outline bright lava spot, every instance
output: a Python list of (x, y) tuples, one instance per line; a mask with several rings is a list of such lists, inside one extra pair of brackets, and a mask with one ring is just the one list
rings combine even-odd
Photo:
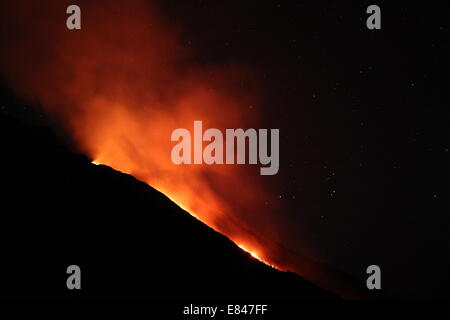
[(255, 252), (252, 251), (244, 247), (243, 245), (239, 244), (238, 243), (238, 247), (250, 254), (251, 256), (258, 260), (262, 261)]
[(252, 257), (265, 264), (275, 269), (282, 270), (275, 266), (265, 261), (254, 251), (247, 248), (243, 245), (242, 244), (238, 244), (236, 243), (239, 248), (240, 248), (251, 255)]

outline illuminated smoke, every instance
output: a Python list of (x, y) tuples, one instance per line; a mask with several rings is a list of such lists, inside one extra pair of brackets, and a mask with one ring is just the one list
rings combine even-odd
[(16, 93), (34, 105), (42, 106), (52, 119), (64, 127), (73, 140), (78, 150), (88, 155), (94, 163), (107, 165), (119, 171), (130, 174), (160, 191), (198, 219), (227, 236), (253, 256), (279, 268), (292, 270), (321, 283), (311, 262), (294, 254), (287, 254), (282, 247), (276, 244), (282, 232), (282, 209), (269, 187), (269, 178), (259, 176), (259, 167), (228, 165), (174, 165), (171, 160), (171, 132), (177, 128), (191, 128), (194, 120), (202, 120), (206, 128), (258, 128), (260, 115), (257, 107), (260, 97), (256, 85), (243, 88), (241, 82), (254, 83), (251, 72), (241, 66), (222, 66), (200, 65), (195, 60), (195, 51), (180, 40), (181, 31), (175, 24), (167, 22), (157, 8), (146, 1), (76, 1), (82, 11), (82, 30), (70, 31), (65, 28), (65, 10), (71, 1), (47, 1), (44, 7), (39, 0), (2, 2), (1, 60), (0, 67), (3, 76)]
[[(219, 128), (239, 128), (258, 127), (258, 112), (247, 107), (257, 103), (257, 95), (239, 89), (239, 83), (247, 77), (246, 72), (236, 67), (222, 68), (213, 66), (200, 68), (186, 62), (192, 54), (178, 39), (179, 30), (166, 22), (156, 8), (143, 1), (128, 1), (124, 8), (124, 1), (109, 1), (96, 6), (90, 1), (78, 3), (82, 9), (82, 31), (70, 31), (65, 28), (65, 3), (56, 0), (47, 13), (48, 7), (42, 8), (39, 1), (30, 1), (17, 7), (18, 20), (25, 23), (17, 30), (19, 39), (10, 39), (10, 53), (3, 56), (3, 68), (20, 93), (38, 104), (64, 124), (80, 150), (92, 158), (95, 163), (108, 165), (119, 171), (130, 174), (159, 190), (183, 208), (210, 226), (239, 241), (253, 252), (260, 251), (252, 233), (258, 234), (266, 219), (261, 203), (268, 197), (257, 180), (257, 168), (250, 170), (233, 166), (218, 166), (200, 165), (176, 166), (171, 161), (170, 154), (174, 143), (170, 141), (171, 131), (181, 127), (191, 128), (194, 120), (201, 119), (205, 126)], [(276, 229), (273, 225), (263, 232), (268, 236)], [(259, 223), (250, 215), (257, 211)], [(41, 30), (35, 28), (34, 24), (41, 26)]]

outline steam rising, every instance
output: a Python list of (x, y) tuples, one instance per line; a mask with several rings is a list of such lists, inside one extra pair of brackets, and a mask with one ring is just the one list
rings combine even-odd
[(156, 8), (143, 1), (109, 1), (100, 3), (91, 1), (79, 2), (82, 9), (82, 31), (68, 31), (65, 26), (65, 2), (54, 1), (50, 11), (41, 7), (39, 0), (18, 4), (15, 10), (19, 37), (8, 39), (9, 54), (4, 55), (2, 69), (21, 95), (42, 107), (64, 124), (80, 150), (92, 158), (94, 162), (107, 165), (122, 172), (128, 173), (156, 188), (206, 224), (245, 244), (252, 251), (262, 251), (254, 236), (261, 232), (267, 235), (274, 234), (275, 227), (263, 210), (263, 200), (270, 197), (262, 187), (256, 171), (228, 165), (224, 166), (195, 165), (179, 166), (173, 164), (170, 157), (173, 144), (170, 140), (171, 133), (175, 128), (191, 127), (194, 120), (201, 119), (207, 127), (224, 128), (245, 128), (258, 126), (258, 114), (247, 106), (257, 104), (257, 96), (241, 89), (238, 84), (246, 78), (246, 73), (238, 68), (200, 67), (187, 63), (192, 55), (191, 49), (183, 46), (179, 38), (179, 30), (167, 22)]
[(194, 120), (202, 120), (206, 128), (258, 128), (259, 115), (256, 108), (248, 108), (249, 104), (257, 107), (260, 96), (256, 90), (243, 90), (241, 82), (253, 83), (248, 71), (243, 67), (200, 66), (195, 61), (195, 51), (181, 40), (181, 30), (164, 19), (164, 15), (154, 6), (145, 1), (76, 1), (82, 11), (82, 29), (75, 31), (67, 30), (65, 24), (68, 1), (46, 1), (45, 8), (39, 0), (2, 2), (1, 55), (0, 72), (16, 93), (34, 105), (40, 106), (65, 129), (75, 142), (78, 149), (89, 156), (97, 164), (105, 164), (119, 171), (128, 173), (156, 188), (200, 220), (227, 236), (255, 257), (283, 269), (292, 269), (316, 280), (314, 268), (301, 257), (285, 253), (276, 243), (281, 232), (281, 208), (268, 187), (268, 179), (260, 176), (257, 167), (230, 165), (174, 165), (171, 160), (171, 132), (177, 128), (191, 128)]

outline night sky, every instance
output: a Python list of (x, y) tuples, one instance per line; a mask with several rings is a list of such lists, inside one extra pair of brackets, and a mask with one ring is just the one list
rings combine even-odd
[[(178, 29), (179, 44), (190, 54), (186, 63), (195, 68), (208, 68), (210, 79), (220, 78), (224, 70), (233, 70), (238, 66), (245, 75), (234, 77), (233, 91), (257, 91), (258, 100), (240, 105), (247, 115), (261, 116), (259, 128), (280, 128), (280, 172), (269, 180), (271, 196), (260, 200), (259, 206), (251, 215), (254, 219), (265, 206), (276, 219), (275, 201), (284, 208), (279, 220), (279, 242), (289, 249), (348, 274), (357, 281), (365, 283), (367, 267), (372, 264), (379, 265), (382, 273), (383, 296), (406, 298), (448, 297), (450, 180), (448, 166), (450, 158), (450, 108), (447, 96), (450, 88), (449, 73), (449, 42), (450, 30), (447, 2), (374, 1), (354, 1), (342, 3), (334, 1), (195, 1), (168, 0), (156, 2), (162, 15)], [(26, 98), (26, 84), (14, 93), (29, 102), (30, 110), (12, 110), (3, 105), (2, 111), (26, 119), (46, 102)], [(2, 29), (1, 51), (8, 50), (8, 43), (14, 36), (13, 23), (5, 17), (11, 1), (1, 5)], [(366, 8), (371, 4), (380, 5), (383, 24), (381, 30), (367, 30), (366, 25)], [(8, 74), (2, 68), (2, 80), (7, 86), (20, 87), (17, 83), (10, 84)]]
[(200, 48), (199, 64), (206, 60), (226, 64), (238, 61), (256, 69), (255, 74), (262, 84), (265, 93), (263, 104), (267, 126), (282, 129), (279, 198), (288, 205), (293, 229), (298, 230), (298, 244), (307, 243), (305, 250), (313, 249), (321, 258), (361, 279), (365, 279), (365, 265), (378, 264), (384, 272), (384, 288), (395, 296), (408, 297), (441, 296), (448, 283), (448, 210), (450, 186), (448, 181), (450, 111), (447, 96), (449, 85), (448, 45), (450, 32), (445, 2), (419, 3), (415, 4), (410, 1), (377, 2), (382, 11), (382, 30), (369, 31), (365, 25), (366, 18), (365, 9), (373, 2), (297, 1), (196, 1), (180, 5), (180, 1), (167, 1), (164, 6), (170, 16), (186, 25), (189, 33), (185, 35), (186, 46), (194, 45)]

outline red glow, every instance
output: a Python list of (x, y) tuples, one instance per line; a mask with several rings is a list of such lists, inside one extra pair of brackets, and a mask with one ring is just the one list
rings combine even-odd
[[(48, 6), (42, 7), (39, 0), (25, 2), (12, 2), (7, 18), (14, 27), (18, 37), (2, 42), (0, 67), (3, 75), (19, 95), (34, 105), (41, 105), (50, 117), (63, 126), (79, 150), (89, 156), (95, 164), (103, 164), (133, 176), (162, 192), (182, 208), (215, 230), (225, 235), (255, 258), (279, 269), (292, 270), (315, 281), (322, 282), (315, 264), (278, 244), (283, 237), (283, 211), (276, 194), (271, 191), (272, 178), (259, 176), (259, 166), (217, 165), (174, 165), (171, 160), (171, 132), (178, 128), (190, 128), (195, 120), (202, 120), (205, 127), (223, 130), (227, 128), (258, 128), (260, 123), (259, 103), (261, 96), (257, 89), (256, 78), (247, 68), (238, 65), (214, 66), (196, 63), (194, 50), (181, 39), (181, 31), (172, 23), (168, 23), (158, 9), (141, 0), (101, 2), (101, 7), (94, 1), (76, 1), (84, 11), (81, 31), (66, 30), (61, 15), (71, 1), (50, 1)], [(325, 277), (325, 286), (337, 287), (329, 278)]]
[[(29, 100), (39, 102), (49, 114), (63, 124), (80, 151), (88, 155), (95, 164), (103, 164), (133, 176), (162, 192), (181, 207), (206, 224), (248, 249), (259, 260), (269, 261), (269, 246), (265, 239), (275, 239), (277, 234), (276, 211), (267, 210), (266, 202), (271, 201), (271, 209), (277, 209), (276, 198), (264, 187), (267, 183), (259, 174), (259, 166), (215, 165), (174, 165), (171, 160), (171, 150), (174, 144), (170, 139), (173, 130), (179, 128), (191, 128), (194, 120), (202, 120), (205, 127), (223, 130), (227, 128), (258, 128), (260, 114), (258, 110), (259, 99), (254, 76), (242, 66), (199, 66), (189, 61), (194, 54), (192, 48), (184, 45), (180, 38), (180, 30), (165, 19), (158, 9), (143, 1), (131, 0), (123, 7), (123, 1), (108, 1), (99, 6), (91, 1), (79, 2), (84, 13), (81, 31), (70, 31), (59, 27), (60, 19), (59, 10), (65, 11), (65, 2), (54, 1), (55, 10), (42, 11), (39, 1), (31, 1), (16, 20), (21, 22), (18, 33), (28, 35), (26, 41), (17, 43), (13, 55), (4, 54), (3, 70)], [(43, 29), (37, 30), (25, 21), (30, 8), (46, 18), (39, 22)], [(245, 91), (240, 85), (246, 83)]]

